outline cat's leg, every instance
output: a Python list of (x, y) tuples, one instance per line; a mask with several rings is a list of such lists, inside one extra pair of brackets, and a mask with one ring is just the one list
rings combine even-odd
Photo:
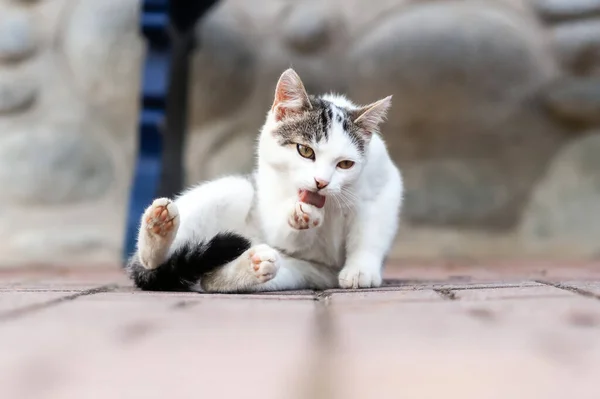
[(383, 263), (396, 234), (398, 226), (398, 219), (402, 197), (402, 181), (398, 171), (396, 177), (386, 184), (372, 201), (362, 203), (355, 213), (355, 217), (350, 224), (350, 229), (346, 246), (347, 252), (346, 262), (339, 275), (339, 285), (343, 288), (362, 288), (377, 287), (381, 285)]
[(138, 236), (138, 249), (139, 259), (142, 266), (147, 269), (154, 269), (161, 265), (166, 259), (170, 248), (176, 235), (180, 222), (178, 209), (174, 202), (166, 198), (160, 198), (155, 200), (145, 211), (141, 219), (141, 224)]
[(315, 265), (310, 262), (298, 259), (285, 255), (265, 244), (261, 244), (252, 247), (235, 260), (203, 277), (200, 284), (203, 290), (209, 292), (254, 292), (299, 289), (322, 289), (335, 287), (337, 283), (336, 273), (330, 269), (321, 265)]
[(254, 188), (250, 180), (242, 177), (227, 177), (197, 186), (186, 191), (174, 201), (166, 199), (158, 199), (146, 210), (142, 219), (137, 244), (138, 249), (125, 266), (125, 270), (138, 288), (153, 291), (195, 291), (203, 275), (219, 268), (237, 258), (252, 246), (253, 231), (249, 227), (248, 219), (254, 196)]

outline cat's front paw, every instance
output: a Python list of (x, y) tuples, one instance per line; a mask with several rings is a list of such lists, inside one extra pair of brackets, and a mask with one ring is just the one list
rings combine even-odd
[(265, 244), (260, 244), (249, 249), (248, 254), (250, 261), (251, 272), (255, 276), (259, 283), (264, 283), (274, 278), (279, 270), (279, 255), (277, 251)]
[(324, 219), (324, 208), (318, 208), (313, 205), (297, 201), (295, 206), (288, 220), (288, 224), (293, 228), (299, 230), (304, 230), (319, 227), (322, 223)]
[(341, 271), (339, 275), (339, 284), (341, 288), (369, 288), (382, 286), (382, 278), (380, 269), (372, 266), (358, 265), (349, 264), (345, 266)]
[(142, 228), (146, 230), (149, 235), (154, 238), (168, 238), (173, 236), (176, 232), (179, 225), (179, 214), (176, 205), (170, 200), (166, 198), (160, 198), (153, 201), (152, 205), (145, 210), (142, 220)]

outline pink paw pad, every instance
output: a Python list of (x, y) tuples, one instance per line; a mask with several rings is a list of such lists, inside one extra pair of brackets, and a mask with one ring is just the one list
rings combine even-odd
[(154, 202), (150, 208), (146, 211), (145, 220), (148, 231), (156, 235), (164, 237), (168, 234), (173, 231), (176, 225), (178, 214), (176, 207), (171, 201), (160, 199)]

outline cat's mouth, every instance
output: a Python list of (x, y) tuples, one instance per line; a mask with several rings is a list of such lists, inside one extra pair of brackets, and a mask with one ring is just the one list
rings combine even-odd
[(305, 203), (310, 204), (318, 208), (322, 208), (325, 204), (326, 200), (326, 196), (307, 190), (299, 190), (299, 198), (300, 202), (304, 202)]

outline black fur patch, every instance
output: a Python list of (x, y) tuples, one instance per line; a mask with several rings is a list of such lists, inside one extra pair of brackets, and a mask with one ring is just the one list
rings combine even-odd
[(333, 112), (331, 108), (331, 104), (327, 103), (326, 101), (322, 101), (323, 105), (326, 109), (329, 120), (333, 120)]
[(152, 270), (145, 269), (140, 262), (137, 253), (132, 257), (126, 267), (127, 272), (139, 289), (150, 291), (191, 291), (193, 286), (198, 283), (202, 276), (223, 266), (241, 256), (251, 245), (250, 241), (243, 236), (233, 233), (219, 233), (206, 243), (187, 243), (175, 251), (171, 257), (157, 268)]
[(350, 130), (350, 126), (351, 122), (347, 116), (346, 117), (343, 121), (343, 130), (347, 132)]
[(328, 130), (330, 126), (331, 117), (330, 117), (328, 113), (332, 111), (328, 108), (323, 108), (320, 114), (321, 122), (320, 128), (322, 131), (322, 135), (326, 140), (328, 137)]

